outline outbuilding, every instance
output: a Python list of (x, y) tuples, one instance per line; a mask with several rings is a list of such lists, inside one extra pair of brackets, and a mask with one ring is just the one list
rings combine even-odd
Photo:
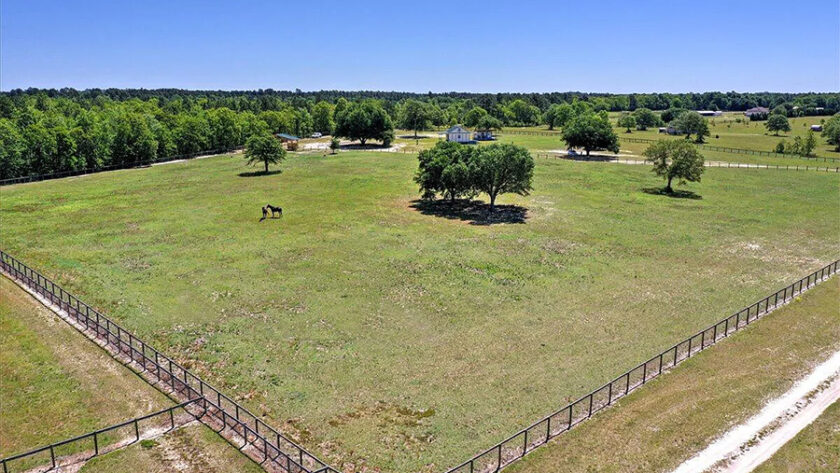
[(744, 115), (751, 118), (754, 117), (766, 117), (770, 112), (769, 108), (763, 107), (755, 107), (745, 110)]
[(467, 143), (471, 141), (471, 135), (470, 131), (464, 128), (460, 125), (455, 125), (446, 130), (446, 140), (461, 143)]
[(818, 124), (813, 124), (815, 125), (811, 125), (810, 128), (812, 131), (819, 132), (823, 131), (823, 129), (822, 125)]

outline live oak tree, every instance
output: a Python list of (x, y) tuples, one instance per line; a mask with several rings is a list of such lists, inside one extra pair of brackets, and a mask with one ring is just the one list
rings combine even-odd
[(500, 120), (492, 116), (488, 115), (483, 115), (478, 121), (475, 126), (476, 130), (481, 131), (488, 131), (501, 130), (503, 125)]
[(475, 148), (454, 142), (446, 142), (440, 141), (433, 148), (421, 151), (418, 155), (419, 167), (418, 172), (415, 177), (415, 181), (420, 187), (420, 191), (424, 199), (431, 199), (439, 194), (451, 201), (465, 197), (471, 197), (475, 194), (469, 173), (469, 167)]
[(649, 146), (643, 153), (648, 161), (653, 164), (653, 172), (667, 181), (665, 191), (669, 193), (673, 192), (672, 181), (676, 178), (679, 184), (690, 182), (700, 182), (701, 176), (704, 171), (704, 158), (697, 148), (686, 140), (661, 140)]
[(765, 125), (768, 131), (774, 132), (775, 137), (779, 135), (779, 131), (784, 131), (786, 132), (791, 130), (791, 129), (787, 116), (775, 113), (772, 113), (768, 118), (768, 120)]
[(596, 114), (589, 112), (575, 117), (568, 125), (564, 127), (562, 135), (564, 140), (569, 147), (576, 148), (583, 148), (588, 156), (592, 150), (608, 150), (618, 154), (619, 148), (618, 138), (608, 120)]
[(482, 117), (487, 115), (488, 113), (486, 110), (480, 107), (476, 106), (469, 110), (464, 116), (464, 125), (471, 127), (475, 127), (479, 121)]
[(338, 138), (334, 137), (333, 136), (331, 140), (329, 146), (331, 150), (331, 154), (336, 154), (337, 151), (340, 147), (340, 142)]
[(549, 108), (543, 115), (543, 122), (548, 125), (550, 131), (556, 127), (561, 128), (567, 124), (571, 120), (575, 113), (574, 109), (567, 103), (560, 104), (552, 104)]
[(527, 196), (532, 187), (534, 160), (526, 148), (511, 144), (492, 144), (487, 146), (481, 146), (475, 150), (470, 161), (469, 175), (473, 188), (477, 191), (487, 193), (490, 199), (490, 208), (494, 209), (497, 196), (506, 193), (514, 193)]
[(257, 163), (263, 163), (266, 175), (268, 173), (270, 164), (277, 165), (286, 158), (286, 152), (279, 140), (270, 134), (252, 135), (246, 142), (244, 154), (248, 165), (253, 165)]
[(372, 100), (363, 100), (365, 101), (351, 103), (341, 112), (336, 111), (336, 124), (335, 135), (353, 140), (359, 140), (363, 146), (369, 139), (382, 141), (384, 146), (389, 146), (394, 137), (392, 120), (379, 102)]

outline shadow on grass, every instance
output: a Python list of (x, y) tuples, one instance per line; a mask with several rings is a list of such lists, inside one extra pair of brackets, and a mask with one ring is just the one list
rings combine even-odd
[(242, 172), (237, 175), (240, 177), (252, 177), (267, 176), (279, 174), (283, 171), (279, 170), (274, 170), (266, 173), (265, 171), (256, 171)]
[(399, 135), (398, 138), (403, 139), (422, 139), (437, 138), (437, 136), (419, 134), (416, 138), (413, 134), (409, 134), (407, 135)]
[(647, 188), (643, 188), (642, 191), (648, 194), (655, 195), (659, 195), (668, 197), (672, 198), (687, 199), (698, 200), (702, 199), (702, 196), (691, 191), (683, 190), (678, 190), (668, 191), (664, 188), (654, 187), (656, 188), (651, 187)]
[(431, 215), (451, 219), (466, 221), (473, 225), (487, 225), (511, 223), (517, 223), (522, 224), (526, 221), (528, 209), (514, 205), (498, 205), (491, 210), (489, 203), (475, 200), (457, 200), (453, 202), (446, 200), (426, 200), (418, 199), (411, 202), (411, 207), (425, 215)]

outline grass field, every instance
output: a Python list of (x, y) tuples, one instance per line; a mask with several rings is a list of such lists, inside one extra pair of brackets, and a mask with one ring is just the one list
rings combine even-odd
[(811, 472), (823, 472), (827, 473), (836, 472), (840, 464), (840, 402), (836, 402), (825, 410), (822, 415), (793, 439), (779, 450), (768, 460), (756, 469), (754, 473), (780, 473)]
[(239, 452), (209, 428), (199, 424), (192, 424), (154, 439), (147, 440), (93, 459), (86, 463), (78, 472), (83, 473), (167, 473), (176, 471), (182, 473), (223, 473), (227, 472), (248, 473), (260, 473), (264, 471), (261, 467)]
[[(840, 348), (840, 279), (834, 277), (790, 305), (771, 314), (745, 331), (698, 355), (668, 374), (619, 401), (617, 405), (530, 455), (509, 469), (511, 473), (563, 472), (574, 473), (596, 472), (610, 473), (670, 471), (705, 447), (724, 432), (758, 412), (767, 401), (787, 391), (796, 381)], [(755, 472), (835, 472), (840, 458), (840, 432), (836, 424), (838, 403)]]
[[(415, 155), (350, 152), (332, 156), (290, 156), (281, 175), (242, 177), (244, 159), (223, 157), (2, 188), (0, 245), (187, 364), (336, 465), (373, 466), (386, 471), (438, 471), (455, 464), (673, 342), (835, 258), (840, 252), (840, 176), (812, 173), (762, 173), (709, 169), (700, 183), (686, 187), (701, 199), (676, 199), (645, 193), (645, 189), (663, 185), (646, 168), (541, 160), (537, 166), (532, 196), (502, 196), (499, 203), (509, 205), (488, 222), (483, 212), (456, 211), (445, 205), (416, 208)], [(282, 205), (286, 217), (258, 223), (260, 205)]]
[(172, 404), (169, 400), (76, 331), (5, 277), (0, 277), (0, 389), (3, 410), (0, 416), (0, 457), (5, 457), (153, 412)]

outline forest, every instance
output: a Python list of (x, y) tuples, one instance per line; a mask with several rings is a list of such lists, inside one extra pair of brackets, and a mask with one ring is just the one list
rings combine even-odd
[[(680, 109), (743, 110), (756, 106), (775, 108), (781, 106), (798, 115), (829, 115), (840, 111), (840, 93), (756, 93), (720, 92), (669, 94), (600, 94), (573, 92), (539, 93), (417, 93), (366, 91), (275, 91), (270, 89), (251, 91), (200, 91), (173, 89), (95, 89), (79, 90), (65, 89), (17, 89), (0, 93), (0, 179), (143, 164), (166, 157), (216, 150), (229, 150), (242, 145), (252, 135), (282, 132), (302, 136), (317, 132), (364, 140), (368, 138), (388, 142), (393, 135), (392, 127), (415, 130), (461, 123), (471, 126), (514, 126), (555, 125), (561, 104), (582, 105), (593, 111), (631, 111), (641, 108), (656, 110)], [(359, 132), (357, 118), (373, 119), (379, 128), (368, 134)]]

